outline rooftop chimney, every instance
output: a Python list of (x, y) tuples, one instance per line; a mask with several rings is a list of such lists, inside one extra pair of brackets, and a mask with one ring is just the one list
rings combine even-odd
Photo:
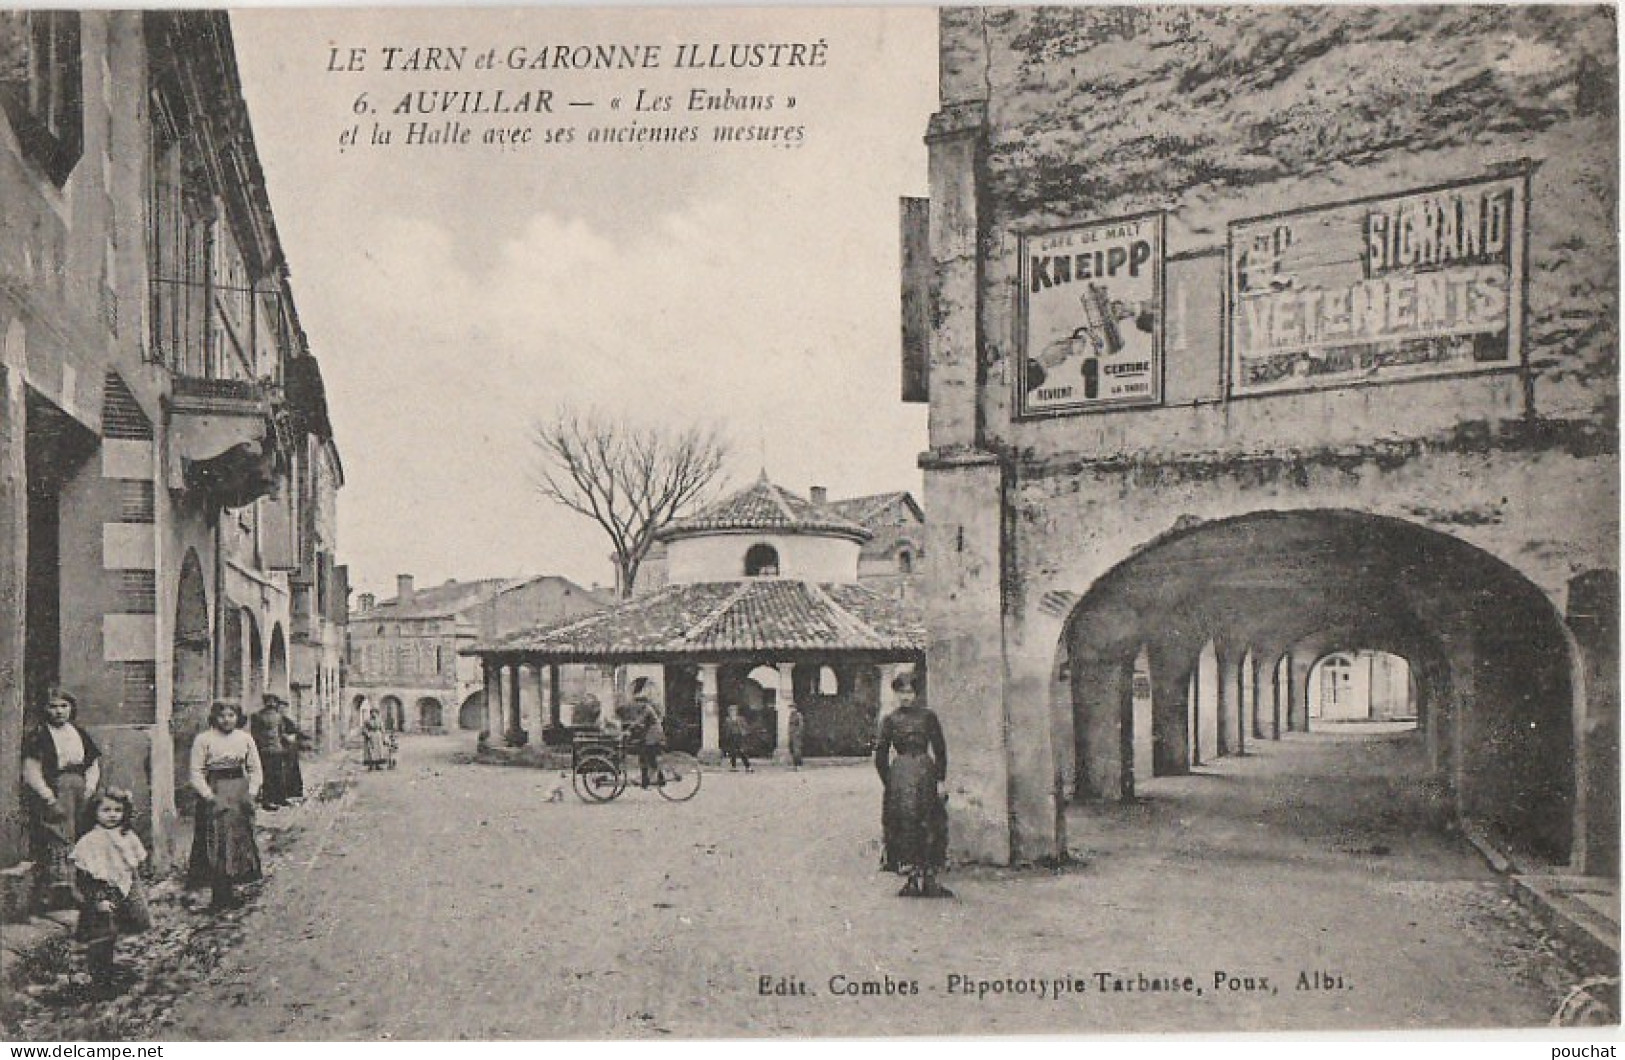
[(374, 594), (370, 593), (361, 593), (358, 597), (357, 604), (359, 612), (366, 612), (370, 611), (375, 607), (376, 601)]
[(810, 499), (812, 504), (817, 505), (822, 505), (826, 504), (828, 500), (826, 486), (814, 486), (810, 487)]
[(414, 594), (414, 580), (411, 574), (397, 574), (397, 602), (399, 606), (405, 607), (412, 603)]

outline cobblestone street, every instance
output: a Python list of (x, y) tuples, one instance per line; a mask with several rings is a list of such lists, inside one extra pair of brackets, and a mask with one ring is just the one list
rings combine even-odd
[[(152, 1035), (180, 1039), (400, 1039), (1068, 1032), (1542, 1026), (1573, 979), (1542, 934), (1466, 847), (1369, 832), (1354, 836), (1333, 819), (1318, 838), (1312, 804), (1288, 767), (1337, 750), (1311, 743), (1271, 747), (1222, 775), (1181, 779), (1152, 803), (1070, 822), (1083, 864), (1065, 873), (952, 872), (953, 902), (897, 900), (895, 878), (877, 874), (877, 781), (864, 765), (710, 773), (693, 802), (672, 805), (635, 788), (609, 806), (584, 805), (570, 792), (550, 803), (557, 774), (466, 764), (467, 738), (407, 738), (398, 771), (359, 774), (344, 801), (306, 806), (235, 944), (202, 983), (187, 988)], [(966, 981), (1074, 977), (1088, 989), (1057, 998), (952, 992), (953, 975)], [(1133, 987), (1190, 976), (1199, 993), (1100, 991), (1100, 971)], [(831, 987), (835, 976), (852, 984), (889, 982), (906, 993), (840, 997)], [(1216, 790), (1237, 801), (1229, 828), (1206, 799)], [(764, 976), (769, 988), (806, 989), (803, 995), (762, 995)]]

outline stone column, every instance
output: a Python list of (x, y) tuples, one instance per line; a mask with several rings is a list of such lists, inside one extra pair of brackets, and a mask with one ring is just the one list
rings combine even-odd
[(790, 762), (789, 732), (790, 707), (794, 702), (793, 663), (782, 662), (777, 665), (778, 681), (776, 741), (774, 756), (775, 761)]
[(1221, 705), (1221, 717), (1226, 719), (1224, 736), (1227, 753), (1236, 756), (1244, 755), (1246, 751), (1247, 727), (1247, 710), (1244, 668), (1244, 649), (1233, 645), (1226, 646), (1219, 656), (1219, 670)]
[(535, 701), (535, 729), (544, 733), (552, 727), (549, 711), (548, 679), (550, 668), (538, 663), (531, 666), (534, 675)]
[[(0, 870), (25, 856), (20, 799), (20, 746), (25, 707), (24, 676), (28, 522), (25, 415), (26, 399), (21, 322), (13, 321), (0, 348)], [(26, 899), (26, 878), (17, 884), (17, 901)], [(9, 897), (0, 891), (0, 903)], [(9, 911), (0, 907), (0, 917)]]
[(1274, 661), (1272, 655), (1267, 653), (1255, 656), (1255, 663), (1252, 675), (1252, 695), (1254, 706), (1253, 737), (1258, 740), (1269, 738), (1278, 739), (1279, 735), (1274, 729), (1274, 719), (1276, 712)]
[(494, 739), (505, 731), (502, 722), (500, 686), (500, 672), (496, 663), (488, 656), (482, 659), (482, 671), (485, 701), (486, 722), (485, 727), (489, 738)]
[(508, 728), (504, 736), (510, 746), (524, 746), (528, 739), (528, 734), (523, 727), (521, 689), (521, 665), (517, 662), (509, 664), (505, 690), (508, 698)]
[(1309, 730), (1308, 692), (1307, 685), (1309, 672), (1315, 660), (1297, 649), (1293, 649), (1288, 654), (1289, 663), (1287, 669), (1288, 686), (1287, 705), (1287, 731), (1305, 732)]
[(1190, 751), (1190, 764), (1194, 769), (1207, 763), (1206, 752), (1212, 749), (1203, 739), (1203, 724), (1204, 714), (1201, 701), (1201, 669), (1199, 665), (1193, 668), (1187, 679), (1185, 698)]
[(1077, 658), (1073, 662), (1084, 699), (1076, 739), (1083, 753), (1077, 765), (1078, 794), (1094, 799), (1117, 801), (1132, 795), (1131, 763), (1125, 760), (1124, 718), (1131, 709), (1132, 666), (1119, 659)]
[(1188, 648), (1156, 642), (1151, 646), (1148, 656), (1152, 681), (1153, 745), (1153, 776), (1189, 774), (1193, 763), (1192, 732), (1189, 696), (1190, 653)]
[(718, 701), (718, 664), (701, 664), (697, 669), (701, 722), (701, 753), (715, 756), (720, 753), (720, 731)]
[(1609, 570), (1584, 574), (1570, 582), (1567, 621), (1579, 659), (1578, 671), (1583, 680), (1583, 712), (1577, 719), (1575, 837), (1571, 867), (1588, 875), (1619, 878), (1619, 700), (1618, 573)]
[(547, 668), (548, 681), (547, 715), (550, 727), (557, 728), (562, 726), (562, 706), (560, 676), (560, 668), (558, 664), (550, 664)]
[(1130, 724), (1132, 739), (1128, 757), (1131, 778), (1135, 784), (1151, 780), (1155, 775), (1155, 731), (1153, 690), (1149, 650), (1143, 646), (1136, 655), (1131, 676), (1131, 689)]

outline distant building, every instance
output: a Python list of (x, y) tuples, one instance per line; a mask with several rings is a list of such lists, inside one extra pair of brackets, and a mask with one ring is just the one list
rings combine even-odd
[[(910, 492), (898, 491), (830, 501), (825, 487), (813, 486), (805, 500), (785, 491), (785, 495), (803, 503), (826, 508), (836, 515), (868, 530), (871, 536), (860, 548), (856, 581), (880, 593), (905, 601), (913, 601), (925, 548), (925, 515)], [(643, 594), (665, 586), (668, 580), (668, 545), (663, 538), (654, 545), (640, 570), (634, 593)]]
[[(858, 582), (901, 600), (913, 602), (925, 549), (925, 514), (913, 496), (906, 490), (828, 502), (832, 510), (869, 530), (873, 536), (859, 552)], [(811, 498), (813, 503), (823, 503), (823, 487), (813, 487)]]
[(417, 590), (412, 575), (398, 576), (396, 597), (379, 603), (369, 594), (358, 598), (359, 609), (350, 618), (347, 691), (349, 720), (358, 724), (374, 708), (387, 729), (406, 732), (444, 732), (454, 727), (475, 731), (484, 727), (485, 708), (482, 682), (477, 661), (457, 654), (477, 641), (541, 623), (550, 623), (607, 606), (614, 597), (548, 574), (527, 579), (452, 580), (435, 587)]
[(337, 494), (344, 484), (344, 470), (332, 438), (311, 434), (304, 439), (292, 467), (298, 504), (292, 514), (298, 567), (289, 572), (290, 610), (289, 683), (287, 693), (290, 715), (321, 752), (336, 747), (354, 722), (347, 713), (343, 687), (345, 676), (344, 658), (349, 591), (347, 566), (337, 564)]

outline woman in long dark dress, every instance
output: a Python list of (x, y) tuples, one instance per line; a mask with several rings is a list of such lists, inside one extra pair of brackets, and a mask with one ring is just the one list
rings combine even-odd
[(254, 836), (254, 806), (264, 779), (264, 770), (251, 735), (239, 727), (242, 710), (232, 702), (216, 701), (210, 709), (210, 726), (194, 738), (190, 761), (190, 782), (199, 797), (189, 874), (192, 887), (210, 886), (213, 909), (234, 908), (240, 904), (234, 886), (261, 878), (261, 862)]
[(934, 713), (917, 701), (914, 674), (902, 673), (891, 682), (899, 698), (899, 706), (883, 720), (874, 755), (875, 766), (885, 787), (883, 802), (884, 869), (908, 876), (901, 896), (950, 897), (952, 893), (936, 883), (936, 875), (946, 863), (947, 829), (945, 798), (938, 789), (946, 781), (947, 749), (940, 724)]
[(388, 764), (389, 756), (385, 732), (375, 710), (370, 710), (362, 727), (363, 747), (363, 762), (368, 770), (380, 770)]
[(44, 723), (28, 731), (22, 742), (22, 777), (30, 829), (31, 851), (35, 864), (34, 903), (43, 910), (72, 908), (76, 901), (75, 872), (71, 857), (90, 796), (98, 789), (100, 774), (99, 749), (88, 733), (74, 724), (78, 704), (72, 694), (53, 688), (44, 709)]

